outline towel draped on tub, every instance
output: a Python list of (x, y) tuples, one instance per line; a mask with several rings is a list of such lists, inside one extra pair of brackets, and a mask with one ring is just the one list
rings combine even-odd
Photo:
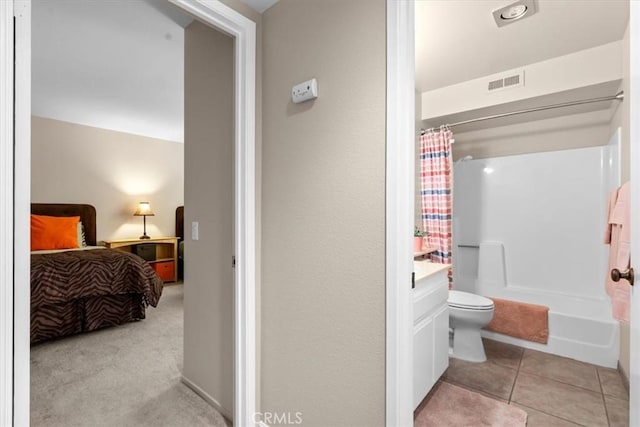
[(549, 308), (545, 306), (495, 298), (491, 298), (494, 302), (494, 315), (492, 321), (484, 328), (487, 330), (530, 341), (546, 344), (548, 340), (549, 331), (548, 324), (548, 314)]

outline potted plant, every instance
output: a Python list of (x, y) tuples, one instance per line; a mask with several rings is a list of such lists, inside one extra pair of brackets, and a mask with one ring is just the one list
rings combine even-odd
[(421, 252), (424, 244), (424, 236), (428, 234), (427, 233), (422, 231), (416, 227), (414, 227), (414, 253), (416, 253)]

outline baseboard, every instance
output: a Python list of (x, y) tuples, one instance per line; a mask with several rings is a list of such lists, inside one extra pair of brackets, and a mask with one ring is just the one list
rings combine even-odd
[(183, 375), (181, 378), (182, 382), (212, 406), (226, 418), (232, 421), (233, 419), (233, 414), (229, 413), (220, 403), (201, 388)]
[(628, 393), (630, 390), (629, 375), (623, 368), (619, 361), (618, 363), (618, 370), (620, 373), (623, 380), (624, 385)]

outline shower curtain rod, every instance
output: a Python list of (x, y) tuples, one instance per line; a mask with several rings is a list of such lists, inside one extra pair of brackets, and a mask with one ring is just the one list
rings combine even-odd
[[(499, 114), (477, 118), (444, 125), (444, 127), (451, 127), (482, 121), (515, 115), (552, 109), (572, 106), (605, 101), (616, 100), (622, 101), (624, 98), (624, 92), (620, 91), (615, 95), (611, 96), (587, 99), (538, 107), (521, 110)], [(433, 130), (434, 128), (428, 129), (421, 129), (421, 135), (425, 134), (429, 130)]]

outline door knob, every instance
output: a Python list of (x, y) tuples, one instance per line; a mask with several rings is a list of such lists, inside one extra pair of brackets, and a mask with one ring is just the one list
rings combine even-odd
[(630, 285), (633, 286), (634, 284), (634, 272), (633, 268), (629, 268), (629, 270), (625, 272), (620, 272), (620, 270), (616, 268), (615, 268), (611, 270), (611, 277), (614, 282), (618, 282), (620, 279), (624, 279), (628, 280)]

